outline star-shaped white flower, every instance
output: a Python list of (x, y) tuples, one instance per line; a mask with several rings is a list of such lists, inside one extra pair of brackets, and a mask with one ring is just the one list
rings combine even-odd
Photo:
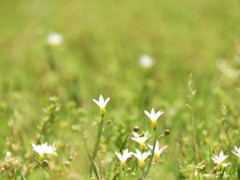
[(228, 156), (224, 155), (223, 151), (221, 151), (219, 155), (220, 156), (213, 156), (212, 159), (215, 164), (216, 164), (218, 169), (223, 169), (221, 168), (226, 167), (231, 163), (224, 163), (224, 162)]
[(150, 151), (142, 153), (137, 149), (136, 148), (136, 153), (133, 153), (133, 154), (138, 160), (138, 164), (140, 168), (143, 168), (145, 164), (145, 160), (150, 154), (151, 156), (151, 152)]
[(140, 147), (140, 149), (143, 149), (141, 150), (145, 149), (146, 146), (145, 143), (148, 139), (149, 137), (144, 136), (142, 137), (132, 137), (131, 139), (139, 143)]
[(238, 148), (235, 146), (234, 145), (235, 151), (236, 152), (232, 151), (233, 155), (234, 153), (238, 158), (238, 164), (240, 164), (240, 147)]
[(57, 46), (61, 44), (62, 44), (63, 40), (63, 38), (61, 34), (57, 33), (50, 33), (48, 36), (47, 41), (48, 45), (53, 46)]
[(155, 130), (157, 126), (157, 119), (165, 112), (161, 111), (155, 112), (155, 110), (153, 107), (150, 114), (148, 111), (144, 110), (146, 111), (144, 111), (145, 113), (150, 119), (152, 123), (152, 126)]
[[(157, 140), (154, 150), (154, 160), (157, 162), (159, 160), (161, 153), (169, 146), (164, 146), (161, 148), (160, 149), (159, 143)], [(149, 145), (148, 145), (151, 150), (153, 149), (153, 146)]]
[(94, 99), (93, 100), (100, 108), (100, 113), (101, 115), (105, 115), (106, 111), (105, 107), (106, 107), (107, 104), (110, 100), (109, 96), (105, 101), (102, 95), (101, 94), (98, 101)]
[(124, 154), (121, 154), (115, 151), (115, 153), (119, 159), (120, 161), (120, 166), (121, 168), (125, 168), (126, 167), (126, 163), (127, 159), (131, 157), (132, 156), (132, 152), (128, 152), (128, 149), (127, 149), (122, 153)]

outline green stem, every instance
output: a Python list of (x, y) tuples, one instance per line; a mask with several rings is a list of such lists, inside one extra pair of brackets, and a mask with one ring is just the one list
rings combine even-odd
[(151, 155), (149, 163), (146, 171), (144, 175), (143, 174), (143, 178), (144, 180), (147, 176), (151, 167), (154, 155), (155, 148), (157, 140), (156, 130), (154, 128), (155, 134), (155, 138), (153, 148), (151, 153), (153, 154)]
[(99, 125), (98, 132), (97, 134), (95, 143), (91, 159), (90, 173), (90, 177), (91, 177), (94, 164), (94, 160), (97, 154), (97, 152), (100, 141), (103, 127), (103, 121), (104, 121), (103, 119), (104, 115), (101, 116), (101, 121)]
[(195, 121), (192, 108), (191, 106), (191, 111), (192, 125), (193, 131), (194, 145), (194, 149), (196, 157), (197, 161), (198, 159), (198, 152), (196, 140), (195, 125)]
[(240, 180), (240, 164), (238, 164), (238, 180)]

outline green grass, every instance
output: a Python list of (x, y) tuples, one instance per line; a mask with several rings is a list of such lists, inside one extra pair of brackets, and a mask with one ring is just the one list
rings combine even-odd
[[(0, 172), (1, 179), (15, 178), (21, 179), (20, 173), (27, 179), (88, 179), (90, 164), (87, 154), (92, 152), (100, 120), (99, 109), (91, 99), (98, 99), (100, 94), (111, 99), (106, 108), (105, 123), (96, 162), (104, 179), (112, 179), (114, 173), (120, 172), (120, 168), (114, 169), (117, 159), (114, 151), (119, 151), (126, 137), (131, 133), (134, 126), (140, 126), (140, 132), (149, 131), (151, 136), (149, 143), (153, 145), (153, 134), (150, 121), (143, 110), (150, 111), (152, 107), (165, 112), (158, 120), (157, 134), (161, 134), (168, 128), (172, 133), (160, 139), (160, 146), (169, 145), (161, 156), (162, 163), (153, 165), (149, 172), (148, 179), (193, 179), (192, 175), (194, 171), (191, 165), (201, 163), (207, 167), (201, 174), (216, 174), (211, 157), (219, 154), (222, 149), (229, 156), (226, 161), (232, 163), (224, 170), (231, 179), (237, 179), (237, 157), (232, 154), (233, 147), (240, 145), (239, 133), (240, 119), (240, 96), (238, 71), (240, 67), (237, 57), (240, 53), (239, 34), (240, 2), (236, 0), (169, 1), (165, 0), (141, 1), (137, 0), (109, 1), (94, 1), (20, 0), (13, 1), (1, 0), (0, 5), (0, 136), (0, 166), (6, 169)], [(54, 113), (54, 119), (42, 136), (41, 142), (56, 143), (58, 157), (54, 159), (48, 157), (49, 166), (46, 171), (37, 163), (38, 155), (32, 149), (31, 144), (36, 143), (45, 118), (50, 116), (49, 112), (43, 111), (49, 104), (49, 97), (57, 97), (60, 110)], [(53, 31), (61, 33), (64, 39), (63, 45), (50, 49), (58, 69), (51, 69), (48, 62), (48, 47), (46, 43), (47, 35)], [(134, 157), (126, 166), (133, 168), (132, 172), (127, 172), (124, 178), (122, 172), (118, 179), (135, 179), (142, 174), (137, 168)], [(149, 69), (143, 69), (139, 63), (139, 57), (143, 54), (148, 54), (155, 59), (155, 66)], [(188, 106), (191, 106), (194, 119), (198, 159), (195, 154), (191, 111)], [(192, 73), (192, 88), (197, 90), (196, 94), (190, 101), (188, 84)], [(135, 152), (136, 142), (129, 140), (127, 146), (130, 150)], [(13, 160), (6, 159), (6, 152), (11, 152)], [(67, 161), (71, 162), (69, 166), (63, 165)], [(135, 177), (131, 176), (134, 171)]]

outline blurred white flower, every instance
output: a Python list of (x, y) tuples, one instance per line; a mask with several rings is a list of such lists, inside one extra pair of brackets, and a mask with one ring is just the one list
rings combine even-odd
[(143, 68), (151, 68), (154, 64), (154, 60), (151, 56), (147, 55), (142, 55), (139, 60), (140, 64)]
[(141, 150), (145, 149), (146, 146), (145, 143), (148, 139), (149, 137), (144, 136), (142, 137), (132, 137), (131, 139), (139, 143), (140, 147)]
[(56, 153), (56, 148), (54, 142), (52, 145), (46, 146), (45, 151), (46, 154), (58, 155)]
[(231, 67), (229, 63), (225, 60), (220, 60), (217, 65), (222, 74), (229, 79), (235, 81), (238, 79), (239, 75), (239, 71), (236, 69)]
[(137, 138), (141, 136), (136, 132), (132, 132), (131, 136), (135, 138)]
[(105, 108), (107, 104), (110, 100), (109, 96), (105, 101), (102, 95), (100, 95), (99, 100), (100, 101), (98, 101), (94, 99), (93, 100), (100, 108), (100, 113), (101, 115), (105, 115), (106, 113), (106, 109)]
[(53, 33), (55, 32), (51, 33), (50, 33), (47, 38), (47, 44), (51, 46), (57, 46), (61, 44), (62, 44), (63, 40), (63, 38), (61, 34), (57, 33)]
[(44, 154), (46, 154), (57, 155), (55, 145), (54, 147), (54, 142), (53, 144), (48, 146), (47, 141), (46, 143), (39, 145), (32, 144), (33, 150), (37, 152), (39, 155), (41, 160), (45, 159), (44, 158)]
[(138, 164), (140, 168), (143, 168), (145, 164), (145, 162), (144, 162), (146, 158), (150, 155), (151, 155), (151, 152), (150, 151), (142, 153), (137, 149), (136, 148), (136, 153), (133, 153), (133, 154), (138, 160)]
[(10, 157), (11, 156), (11, 152), (7, 152), (6, 155), (6, 157)]
[(132, 137), (136, 138), (145, 136), (146, 138), (149, 134), (149, 132), (147, 131), (141, 134), (136, 133), (138, 132), (132, 132), (131, 137)]
[(132, 152), (128, 152), (128, 149), (127, 149), (122, 153), (124, 154), (121, 154), (115, 151), (115, 153), (119, 159), (120, 161), (120, 166), (121, 168), (125, 168), (126, 167), (126, 163), (127, 159), (131, 157), (132, 156)]
[(32, 144), (33, 150), (37, 152), (39, 154), (44, 154), (45, 152), (46, 146), (47, 148), (47, 143), (39, 145)]
[(223, 169), (221, 168), (226, 167), (231, 163), (224, 163), (224, 162), (228, 156), (224, 155), (223, 151), (221, 151), (219, 155), (220, 156), (213, 156), (212, 159), (213, 161), (216, 165), (218, 169)]
[(152, 126), (155, 130), (157, 126), (157, 119), (165, 112), (160, 111), (159, 110), (156, 114), (154, 109), (153, 107), (150, 114), (148, 111), (144, 110), (146, 111), (144, 111), (147, 116), (149, 117), (152, 122)]
[(235, 151), (236, 152), (232, 151), (233, 155), (234, 153), (238, 158), (238, 164), (240, 164), (240, 147), (238, 148), (235, 146), (234, 145)]
[[(164, 146), (161, 148), (160, 149), (159, 143), (157, 140), (154, 150), (154, 160), (157, 162), (159, 160), (161, 153), (169, 146)], [(153, 146), (149, 145), (148, 145), (151, 150), (153, 149)]]

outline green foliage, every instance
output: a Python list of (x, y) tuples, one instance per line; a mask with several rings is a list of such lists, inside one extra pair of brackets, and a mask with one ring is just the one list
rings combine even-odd
[[(205, 179), (211, 177), (217, 179), (240, 179), (239, 167), (236, 156), (231, 152), (235, 146), (240, 147), (240, 135), (240, 89), (239, 85), (240, 51), (239, 34), (240, 4), (238, 0), (166, 1), (153, 0), (149, 1), (129, 0), (116, 1), (108, 0), (100, 1), (74, 0), (70, 1), (24, 0), (1, 0), (0, 7), (0, 135), (0, 179), (89, 179), (89, 169), (91, 165), (91, 158), (100, 121), (98, 108), (92, 100), (101, 94), (105, 97), (109, 96), (111, 100), (107, 106), (100, 137), (94, 153), (93, 170), (97, 176), (107, 179), (132, 179), (140, 177), (141, 173), (134, 158), (128, 160), (126, 169), (121, 169), (114, 151), (121, 152), (125, 149), (135, 152), (136, 144), (131, 141), (131, 134), (135, 126), (139, 126), (139, 132), (151, 131), (151, 123), (144, 113), (153, 107), (157, 110), (163, 109), (164, 113), (158, 121), (156, 133), (160, 136), (167, 128), (171, 131), (170, 135), (160, 139), (160, 146), (168, 145), (159, 162), (152, 165), (147, 177), (153, 179)], [(39, 159), (38, 154), (32, 150), (32, 144), (46, 143), (55, 143), (58, 157), (45, 156), (49, 166)], [(216, 167), (211, 158), (222, 151), (229, 156), (225, 161), (232, 164), (219, 171)], [(57, 46), (47, 45), (47, 38), (50, 32), (60, 33), (63, 37), (62, 45)], [(144, 54), (149, 54), (155, 61), (153, 67), (147, 68), (140, 67), (139, 58)], [(148, 143), (153, 145), (153, 135)]]

